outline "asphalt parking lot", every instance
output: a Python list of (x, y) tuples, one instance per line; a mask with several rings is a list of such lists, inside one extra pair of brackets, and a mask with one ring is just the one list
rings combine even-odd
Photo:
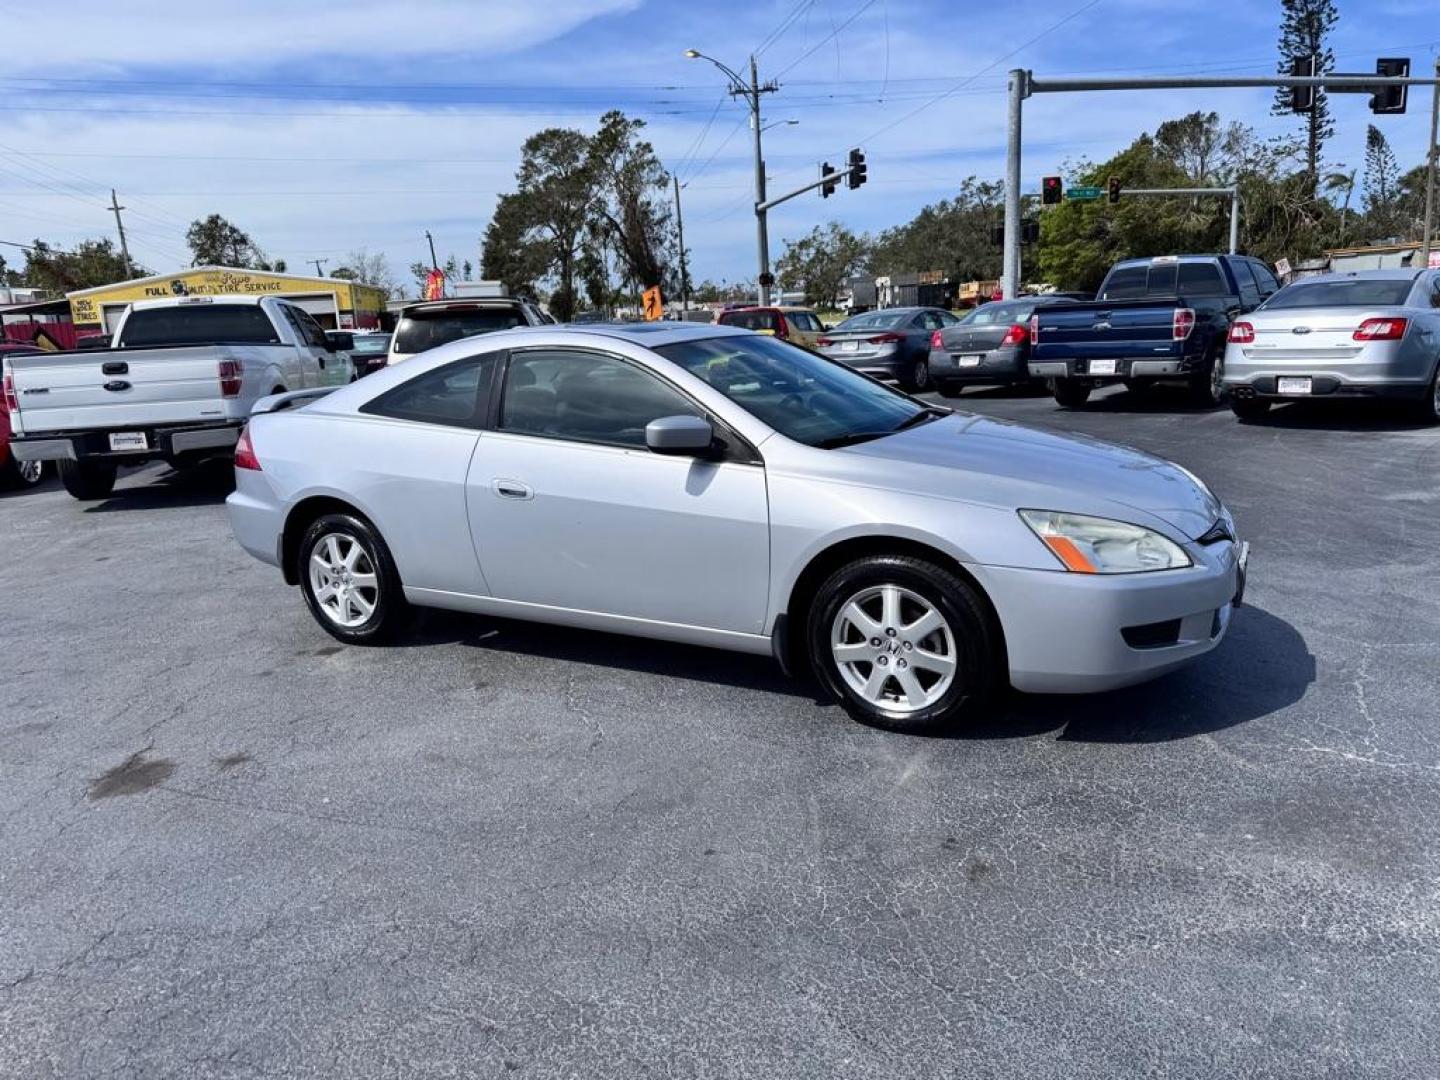
[(126, 478), (110, 500), (82, 507), (53, 484), (0, 502), (0, 1077), (805, 1077), (1424, 1076), (1439, 1072), (1440, 758), (1436, 700), (1440, 637), (1440, 434), (1386, 412), (1289, 408), (1254, 426), (1181, 406), (1179, 396), (1104, 392), (1084, 412), (1058, 412), (1048, 397), (974, 391), (953, 405), (1129, 443), (1189, 466), (1228, 502), (1253, 550), (1248, 600), (1224, 645), (1193, 667), (1149, 686), (1093, 698), (1014, 698), (995, 722), (950, 739), (913, 739), (863, 728), (759, 658), (441, 614), (425, 615), (407, 644), (379, 651), (340, 647), (314, 624), (297, 594), (232, 543), (214, 479), (170, 479), (157, 467)]

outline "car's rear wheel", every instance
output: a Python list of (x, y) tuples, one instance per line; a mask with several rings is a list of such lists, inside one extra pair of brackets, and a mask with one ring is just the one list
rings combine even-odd
[(89, 501), (105, 498), (113, 491), (117, 476), (117, 466), (113, 463), (89, 461), (61, 460), (59, 464), (59, 473), (62, 484), (70, 495), (78, 500)]
[(1223, 348), (1214, 350), (1201, 365), (1191, 373), (1189, 380), (1189, 391), (1191, 399), (1196, 405), (1212, 407), (1220, 404), (1224, 396), (1223, 374), (1224, 368), (1223, 360), (1224, 352)]
[(1089, 399), (1092, 389), (1090, 385), (1074, 379), (1055, 379), (1053, 395), (1057, 404), (1065, 408), (1076, 408), (1084, 405)]
[(1432, 379), (1428, 393), (1422, 402), (1419, 410), (1421, 419), (1432, 424), (1440, 423), (1440, 365), (1437, 365), (1436, 373)]
[(1271, 410), (1272, 402), (1259, 398), (1242, 398), (1232, 397), (1229, 404), (1233, 414), (1242, 421), (1248, 421), (1262, 418)]
[(383, 539), (370, 523), (354, 514), (336, 513), (321, 516), (306, 529), (297, 551), (299, 583), (310, 611), (321, 627), (339, 640), (353, 644), (377, 644), (389, 638), (401, 625), (409, 611), (394, 561)]
[(914, 393), (921, 392), (929, 388), (930, 378), (928, 360), (923, 358), (913, 362), (903, 382), (903, 387), (907, 392)]
[(44, 463), (40, 461), (19, 461), (12, 454), (3, 467), (0, 467), (0, 488), (27, 488), (36, 486), (44, 480)]
[(944, 727), (983, 710), (998, 688), (1000, 646), (981, 599), (972, 586), (941, 566), (909, 556), (871, 556), (854, 561), (834, 572), (820, 587), (808, 615), (807, 638), (811, 663), (823, 685), (862, 723), (904, 732), (922, 732)]

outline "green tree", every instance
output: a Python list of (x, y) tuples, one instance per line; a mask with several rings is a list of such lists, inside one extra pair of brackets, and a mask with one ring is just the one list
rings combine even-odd
[(26, 263), (22, 277), (25, 284), (59, 294), (128, 280), (133, 276), (148, 276), (152, 271), (134, 263), (134, 275), (109, 238), (80, 241), (71, 251), (60, 251), (37, 239), (26, 253)]
[(666, 284), (669, 249), (672, 243), (671, 208), (667, 193), (670, 180), (651, 144), (640, 136), (646, 123), (614, 109), (601, 117), (599, 130), (591, 140), (589, 160), (593, 189), (591, 206), (599, 225), (599, 232), (609, 249), (616, 253), (621, 262), (623, 276), (646, 288)]
[(999, 181), (987, 181), (971, 176), (963, 181), (955, 196), (924, 207), (910, 222), (884, 231), (874, 240), (870, 263), (876, 274), (885, 275), (909, 271), (942, 270), (954, 280), (989, 280), (999, 277), (1002, 256), (1000, 249), (991, 242), (991, 229), (1000, 221), (1004, 187)]
[(1367, 129), (1363, 187), (1364, 191), (1367, 230), (1374, 238), (1388, 238), (1394, 236), (1400, 217), (1397, 203), (1401, 192), (1398, 162), (1383, 133), (1372, 123)]
[(248, 268), (263, 260), (263, 255), (248, 234), (217, 213), (192, 222), (186, 233), (186, 241), (192, 253), (192, 266), (217, 265)]
[(838, 222), (832, 221), (824, 226), (816, 227), (810, 234), (795, 241), (786, 241), (785, 250), (776, 267), (779, 279), (785, 283), (803, 286), (807, 303), (832, 310), (838, 306), (838, 296), (849, 280), (866, 263), (870, 247), (865, 239), (857, 236)]
[(501, 194), (485, 234), (482, 246), (481, 274), (484, 279), (501, 281), (512, 295), (530, 295), (538, 292), (537, 283), (548, 271), (552, 263), (551, 250), (544, 240), (537, 238), (533, 230), (529, 202), (519, 194)]
[[(1279, 52), (1278, 73), (1289, 76), (1293, 60), (1316, 56), (1318, 74), (1334, 70), (1334, 55), (1327, 44), (1327, 37), (1339, 19), (1334, 0), (1281, 0), (1282, 16), (1278, 46)], [(1316, 87), (1313, 110), (1301, 117), (1304, 126), (1305, 168), (1311, 180), (1312, 192), (1319, 177), (1324, 144), (1334, 134), (1334, 123), (1325, 92)], [(1276, 91), (1272, 114), (1278, 116), (1291, 115), (1291, 90), (1280, 86)]]

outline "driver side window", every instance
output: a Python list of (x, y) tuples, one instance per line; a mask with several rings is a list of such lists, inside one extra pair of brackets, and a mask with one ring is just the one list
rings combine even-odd
[(516, 351), (511, 357), (501, 400), (500, 430), (523, 434), (630, 448), (646, 448), (645, 428), (651, 420), (673, 415), (702, 415), (688, 398), (639, 366), (602, 354), (554, 349)]

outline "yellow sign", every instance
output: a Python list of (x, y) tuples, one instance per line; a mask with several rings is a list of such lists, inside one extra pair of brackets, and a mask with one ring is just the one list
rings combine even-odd
[(384, 309), (386, 299), (383, 290), (349, 281), (278, 274), (242, 269), (187, 269), (173, 274), (129, 281), (69, 294), (72, 320), (78, 326), (100, 326), (105, 308), (139, 301), (189, 295), (270, 295), (290, 297), (309, 297), (326, 294), (334, 296), (337, 313), (353, 313), (360, 325), (373, 324)]
[(656, 321), (663, 318), (664, 312), (661, 290), (659, 286), (652, 286), (642, 293), (644, 318), (647, 321)]

